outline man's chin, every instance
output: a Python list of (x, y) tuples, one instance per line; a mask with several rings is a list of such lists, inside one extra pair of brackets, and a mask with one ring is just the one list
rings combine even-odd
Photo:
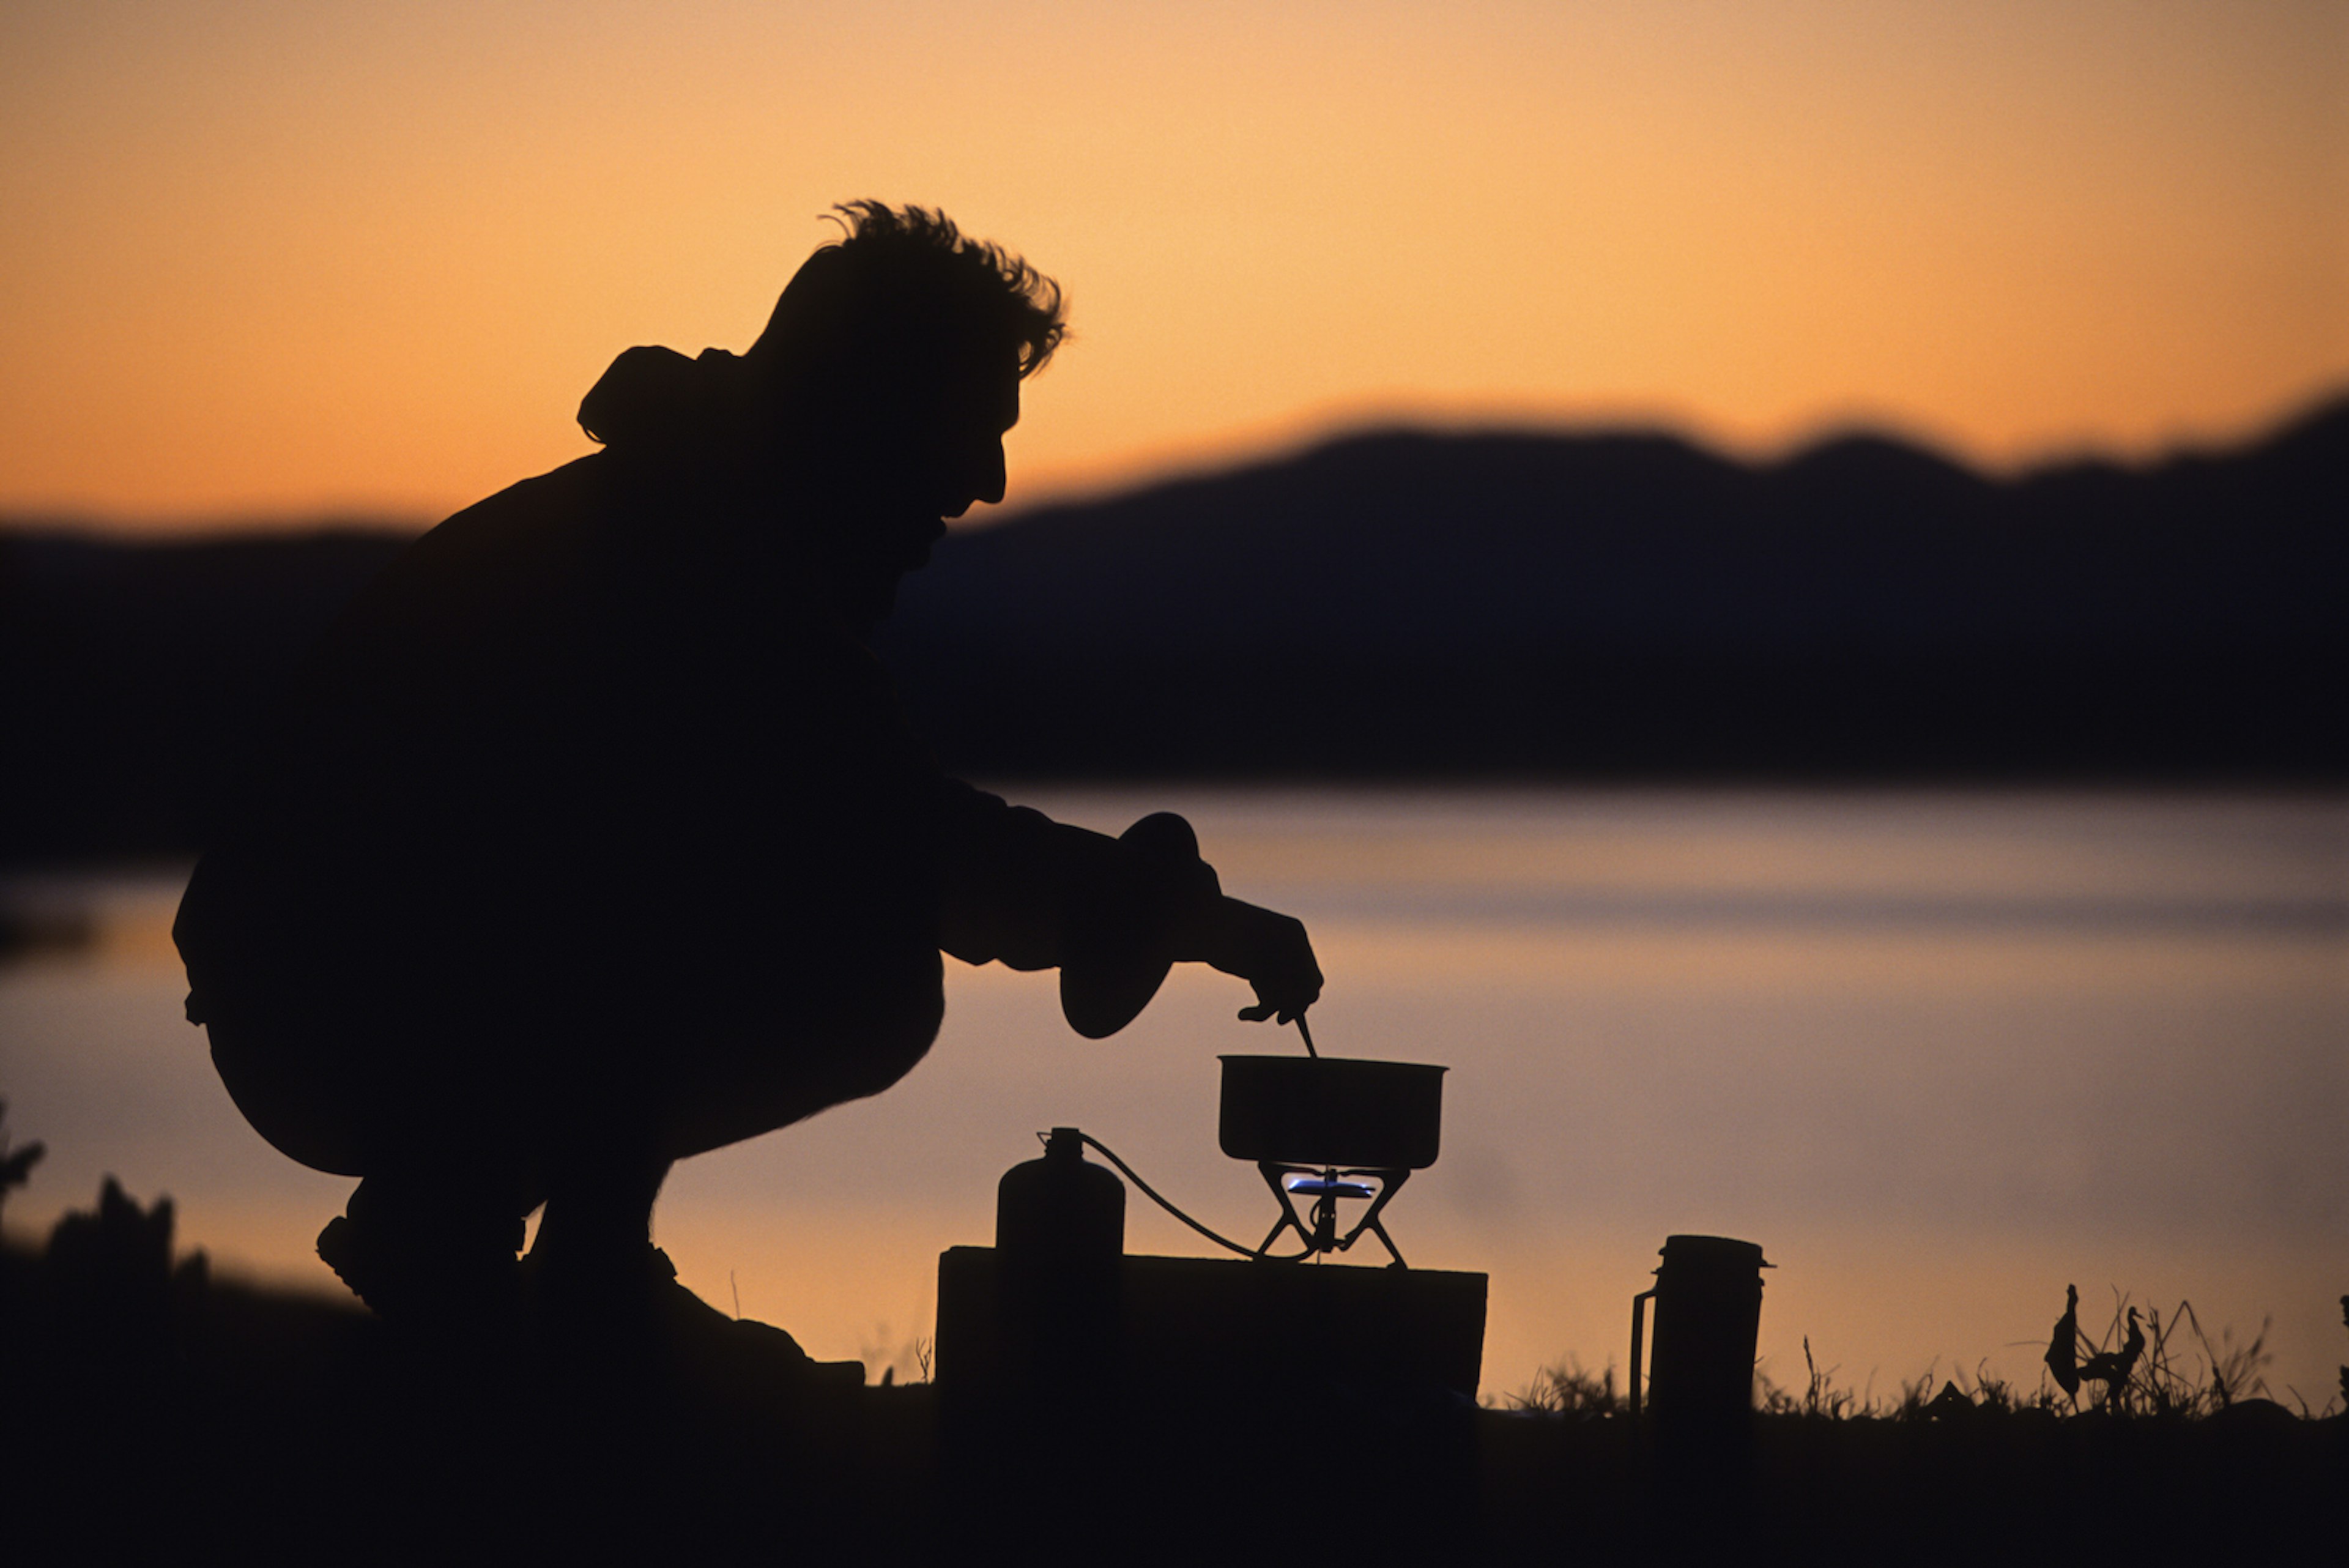
[(844, 609), (852, 622), (867, 632), (889, 618), (895, 610), (899, 579), (893, 577), (885, 582), (864, 584), (845, 597)]

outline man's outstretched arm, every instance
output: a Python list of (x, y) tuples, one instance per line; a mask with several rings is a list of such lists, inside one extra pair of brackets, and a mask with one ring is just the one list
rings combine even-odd
[(1199, 961), (1249, 981), (1257, 1001), (1243, 1016), (1289, 1023), (1318, 1000), (1323, 981), (1303, 925), (1295, 919), (1224, 895), (1215, 872), (1201, 857), (1188, 824), (1168, 813), (1148, 817), (1117, 839), (1062, 824), (964, 785), (951, 784), (945, 805), (939, 946), (967, 962), (999, 961), (1018, 970), (1062, 969), (1064, 1005), (1074, 1028), (1094, 1037), (1115, 1032), (1144, 1005), (1173, 961)]

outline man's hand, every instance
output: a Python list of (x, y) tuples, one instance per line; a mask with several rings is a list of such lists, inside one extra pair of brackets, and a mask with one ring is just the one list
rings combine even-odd
[(1239, 1015), (1251, 1021), (1295, 1022), (1319, 996), (1323, 981), (1303, 925), (1292, 918), (1224, 896), (1215, 869), (1199, 857), (1196, 836), (1178, 815), (1159, 814), (1138, 822), (1112, 844), (1075, 829), (1081, 843), (1101, 845), (1065, 915), (1054, 952), (1061, 971), (1061, 1007), (1072, 1028), (1088, 1038), (1103, 1038), (1124, 1027), (1148, 1002), (1174, 961), (1200, 961), (1250, 981), (1258, 1003)]
[(1324, 981), (1304, 926), (1296, 919), (1223, 896), (1206, 911), (1197, 950), (1181, 956), (1201, 960), (1216, 969), (1248, 981), (1255, 992), (1258, 1005), (1240, 1011), (1239, 1018), (1256, 1023), (1270, 1018), (1284, 1025), (1291, 1023), (1318, 1000)]

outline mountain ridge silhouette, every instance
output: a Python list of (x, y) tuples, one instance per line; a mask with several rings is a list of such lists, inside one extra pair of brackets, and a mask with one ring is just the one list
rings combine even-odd
[[(2349, 772), (2342, 685), (2349, 503), (2349, 395), (2336, 396), (2234, 450), (2182, 452), (2142, 465), (2082, 459), (1993, 477), (1909, 441), (1845, 431), (1767, 462), (1742, 462), (1667, 431), (1355, 431), (1284, 457), (1016, 513), (989, 526), (952, 531), (874, 643), (950, 770), (1026, 778), (2031, 780), (2338, 784)], [(279, 678), (351, 594), (414, 535), (352, 528), (141, 543), (0, 519), (0, 726), (18, 757), (0, 786), (0, 863), (183, 852), (202, 841), (209, 797)]]
[[(1766, 464), (1743, 464), (1668, 434), (1355, 434), (1278, 462), (1195, 477), (949, 537), (876, 640), (949, 763), (980, 771), (1322, 775), (2337, 777), (2342, 749), (2311, 727), (2340, 704), (2323, 661), (2337, 654), (2349, 462), (2349, 400), (2336, 400), (2240, 452), (2179, 455), (2145, 467), (2080, 462), (1999, 481), (1881, 436), (1840, 437)], [(1081, 730), (1064, 716), (1108, 713)]]

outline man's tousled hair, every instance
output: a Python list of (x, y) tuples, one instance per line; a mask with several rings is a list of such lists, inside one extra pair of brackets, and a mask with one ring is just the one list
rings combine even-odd
[(1015, 349), (1022, 379), (1041, 369), (1066, 336), (1063, 291), (1056, 282), (1003, 246), (966, 236), (945, 213), (911, 204), (897, 209), (873, 199), (839, 203), (825, 217), (842, 226), (844, 238), (819, 249), (792, 280), (750, 358), (779, 358), (792, 353), (792, 346), (848, 337), (868, 351), (897, 337), (974, 337)]

